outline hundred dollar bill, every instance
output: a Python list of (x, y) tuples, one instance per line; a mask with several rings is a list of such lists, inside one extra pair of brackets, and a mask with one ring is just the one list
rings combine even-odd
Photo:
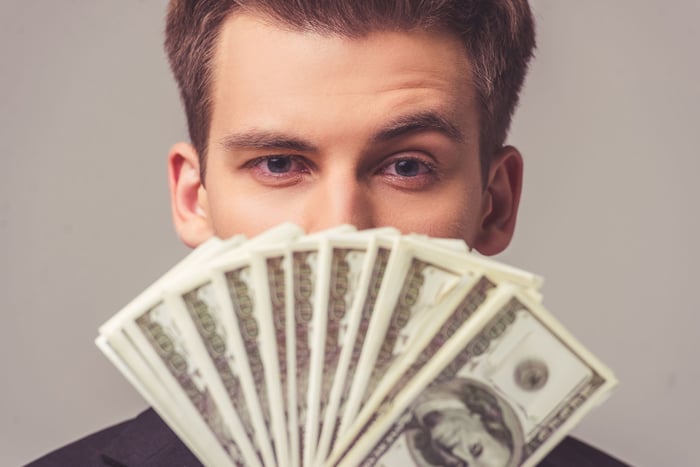
[(288, 284), (290, 297), (293, 301), (294, 311), (294, 331), (293, 341), (296, 360), (294, 364), (295, 369), (296, 393), (297, 414), (300, 425), (298, 431), (303, 433), (300, 456), (304, 465), (311, 465), (316, 444), (312, 437), (313, 425), (319, 422), (313, 411), (309, 412), (309, 406), (314, 407), (317, 400), (309, 393), (318, 382), (311, 380), (313, 366), (322, 363), (322, 353), (314, 353), (314, 349), (323, 349), (325, 342), (325, 310), (314, 313), (314, 305), (318, 293), (328, 287), (328, 270), (319, 261), (319, 249), (324, 238), (331, 234), (355, 231), (353, 226), (343, 225), (335, 228), (302, 237), (290, 246), (291, 280)]
[[(210, 262), (223, 256), (234, 254), (244, 239), (241, 235), (224, 241), (214, 238), (204, 243), (141, 294), (100, 328), (100, 348), (109, 350), (107, 356), (112, 360), (120, 359), (122, 363), (118, 367), (132, 383), (139, 380), (140, 384), (136, 386), (145, 398), (202, 461), (206, 463), (207, 455), (191, 441), (192, 433), (198, 432), (189, 430), (189, 420), (181, 416), (180, 403), (175, 401), (177, 394), (169, 394), (174, 390), (159, 377), (157, 369), (136, 349), (131, 336), (127, 336), (124, 330), (125, 323), (134, 322), (145, 311), (162, 305), (163, 292), (183, 278), (191, 276), (193, 272), (205, 269)], [(283, 225), (272, 231), (289, 231), (291, 226)], [(140, 371), (133, 371), (138, 367)], [(298, 231), (299, 227), (293, 227)], [(150, 395), (144, 391), (150, 391)]]
[(459, 284), (431, 311), (432, 317), (421, 326), (421, 331), (410, 336), (410, 340), (405, 345), (405, 351), (388, 366), (384, 375), (373, 389), (366, 401), (344, 435), (344, 439), (354, 439), (362, 428), (375, 416), (380, 406), (385, 405), (429, 362), (435, 354), (474, 313), (486, 298), (489, 291), (495, 287), (494, 283), (485, 276), (467, 276), (462, 277)]
[(341, 421), (339, 435), (343, 435), (357, 416), (367, 396), (377, 385), (391, 364), (404, 350), (413, 333), (421, 331), (423, 323), (432, 318), (432, 311), (451, 288), (465, 275), (473, 276), (487, 271), (494, 280), (506, 280), (536, 291), (542, 280), (536, 275), (473, 255), (458, 252), (419, 238), (403, 236), (399, 239), (387, 265), (386, 280), (382, 283), (369, 324), (365, 341), (357, 366), (361, 369), (355, 375)]
[(463, 253), (467, 253), (470, 251), (469, 247), (464, 240), (460, 239), (446, 238), (432, 237), (422, 234), (410, 233), (408, 237), (420, 242), (429, 242), (433, 244), (455, 252)]
[[(350, 386), (346, 384), (347, 375), (352, 374), (353, 366), (359, 357), (364, 332), (357, 334), (363, 322), (363, 311), (372, 309), (384, 267), (392, 244), (399, 235), (399, 231), (393, 228), (379, 228), (343, 235), (329, 237), (330, 253), (325, 260), (332, 262), (329, 268), (331, 278), (328, 293), (318, 297), (319, 307), (327, 310), (326, 339), (324, 354), (324, 367), (319, 396), (319, 419), (322, 423), (314, 464), (318, 465), (325, 459), (334, 440), (337, 426), (338, 411), (341, 405), (343, 392)], [(377, 256), (381, 244), (382, 251)], [(365, 324), (369, 320), (365, 316)]]
[(188, 421), (188, 429), (196, 435), (195, 442), (211, 461), (217, 465), (245, 465), (240, 449), (222, 416), (220, 409), (212, 397), (210, 389), (192, 355), (192, 350), (183, 337), (181, 330), (172, 318), (170, 311), (164, 303), (160, 303), (146, 310), (132, 321), (123, 324), (123, 330), (148, 363), (154, 373), (170, 390), (180, 411)]
[(206, 278), (203, 283), (196, 275), (194, 281), (188, 281), (172, 292), (165, 294), (164, 301), (171, 310), (176, 321), (181, 324), (184, 338), (193, 351), (193, 357), (196, 361), (215, 401), (220, 408), (223, 418), (230, 427), (236, 441), (248, 465), (261, 465), (274, 459), (266, 432), (260, 432), (264, 425), (258, 412), (251, 412), (251, 408), (256, 408), (257, 399), (252, 399), (250, 404), (246, 401), (243, 381), (249, 382), (251, 378), (241, 354), (234, 351), (242, 347), (241, 338), (233, 326), (225, 321), (231, 317), (230, 307), (220, 301), (213, 283)]
[(155, 375), (153, 370), (124, 334), (120, 332), (114, 334), (109, 343), (104, 335), (99, 335), (95, 342), (97, 346), (103, 353), (115, 366), (184, 443), (205, 465), (212, 462), (208, 458), (207, 453), (188, 429), (187, 421), (183, 416), (182, 412), (177, 410), (176, 398), (165, 384)]
[[(361, 290), (360, 282), (365, 271), (367, 251), (372, 239), (381, 236), (386, 238), (398, 236), (398, 230), (391, 228), (379, 228), (357, 232), (324, 235), (319, 250), (319, 270), (328, 271), (326, 281), (320, 281), (314, 304), (314, 330), (321, 330), (325, 343), (317, 340), (312, 352), (308, 404), (308, 420), (316, 421), (306, 428), (305, 444), (316, 449), (315, 458), (325, 458), (335, 422), (336, 412), (340, 398), (336, 389), (334, 400), (330, 401), (332, 385), (336, 375), (343, 379), (348, 365), (343, 365), (344, 371), (340, 370), (339, 362), (342, 349), (353, 345), (362, 310), (356, 306), (353, 315), (352, 311), (355, 300), (364, 300), (367, 289)], [(325, 432), (323, 442), (318, 435), (322, 427)], [(353, 342), (347, 338), (352, 325)], [(342, 380), (337, 387), (342, 387)]]
[(240, 235), (226, 240), (212, 238), (198, 247), (141, 293), (119, 312), (100, 327), (100, 334), (96, 340), (97, 345), (107, 357), (176, 433), (199, 458), (206, 459), (205, 453), (195, 444), (187, 429), (187, 420), (183, 419), (171, 391), (156, 375), (153, 369), (123, 331), (122, 325), (145, 310), (155, 306), (161, 301), (161, 294), (165, 287), (192, 269), (210, 260), (223, 252), (234, 250), (244, 242), (244, 236)]
[[(533, 466), (566, 435), (586, 413), (605, 399), (616, 384), (615, 376), (605, 366), (585, 349), (539, 304), (510, 284), (501, 284), (493, 291), (469, 320), (436, 352), (430, 363), (426, 365), (399, 391), (378, 410), (377, 415), (356, 438), (344, 444), (352, 447), (340, 461), (340, 466), (405, 465), (461, 465), (479, 462), (483, 465), (506, 466)], [(331, 459), (328, 465), (335, 465), (338, 459)]]
[(270, 316), (269, 324), (274, 327), (280, 383), (282, 388), (284, 410), (289, 447), (289, 458), (284, 464), (293, 467), (299, 467), (301, 463), (301, 452), (299, 434), (299, 420), (297, 412), (296, 387), (296, 369), (294, 305), (291, 284), (291, 254), (288, 242), (262, 246), (251, 250), (251, 265), (252, 273), (256, 277), (255, 298), (261, 316)]
[[(288, 241), (303, 233), (300, 228), (291, 224), (283, 224), (260, 235), (248, 242), (244, 254), (230, 255), (213, 263), (210, 272), (210, 280), (222, 309), (221, 322), (229, 328), (229, 335), (237, 337), (231, 343), (228, 357), (229, 361), (240, 360), (242, 390), (252, 416), (251, 422), (254, 426), (264, 465), (285, 465), (289, 457), (284, 401), (277, 357), (277, 345), (269, 307), (260, 306), (255, 294), (256, 287), (263, 284), (260, 278), (255, 276), (252, 269), (250, 252), (257, 246)], [(266, 439), (271, 440), (274, 459), (269, 451)]]

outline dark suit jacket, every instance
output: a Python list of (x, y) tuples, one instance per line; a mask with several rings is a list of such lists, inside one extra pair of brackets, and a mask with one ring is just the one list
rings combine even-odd
[[(153, 410), (149, 409), (143, 412), (136, 418), (111, 427), (86, 437), (57, 450), (29, 464), (28, 467), (55, 467), (59, 466), (82, 467), (193, 467), (202, 465)], [(540, 463), (540, 467), (623, 467), (627, 465), (576, 439), (567, 437)]]

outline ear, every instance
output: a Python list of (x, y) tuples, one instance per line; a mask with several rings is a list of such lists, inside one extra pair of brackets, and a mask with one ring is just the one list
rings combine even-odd
[(501, 149), (491, 161), (484, 191), (480, 228), (473, 246), (481, 253), (485, 255), (494, 255), (504, 250), (511, 241), (514, 231), (521, 192), (523, 169), (523, 158), (517, 149), (511, 146), (506, 146)]
[(168, 170), (171, 201), (171, 207), (175, 228), (182, 241), (188, 246), (194, 248), (211, 237), (213, 232), (207, 200), (207, 193), (200, 178), (198, 154), (192, 145), (187, 143), (178, 143), (172, 147), (168, 156)]

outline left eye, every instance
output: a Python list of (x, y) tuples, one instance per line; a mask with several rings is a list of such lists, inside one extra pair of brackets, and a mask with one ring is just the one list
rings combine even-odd
[(280, 174), (287, 173), (293, 168), (294, 162), (291, 157), (285, 156), (281, 157), (268, 157), (258, 162), (258, 167), (261, 169), (269, 172), (275, 174)]
[(401, 159), (392, 162), (383, 168), (385, 174), (403, 177), (414, 177), (431, 172), (431, 168), (423, 161), (416, 159)]
[(277, 173), (281, 173), (288, 172), (292, 166), (292, 162), (290, 158), (286, 157), (271, 157), (273, 158), (268, 158), (265, 162), (267, 168), (270, 172)]
[(250, 165), (263, 174), (274, 176), (278, 176), (292, 173), (305, 172), (305, 165), (294, 156), (266, 156), (253, 161)]

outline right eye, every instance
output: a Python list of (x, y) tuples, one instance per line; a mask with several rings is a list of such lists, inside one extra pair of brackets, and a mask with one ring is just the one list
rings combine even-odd
[(475, 443), (474, 443), (469, 446), (470, 453), (476, 458), (480, 457), (483, 452), (483, 445), (479, 442)]
[(264, 156), (266, 157), (259, 158), (253, 161), (253, 166), (257, 169), (272, 174), (285, 174), (294, 171), (304, 171), (305, 167), (301, 163), (295, 156)]
[(257, 158), (250, 161), (245, 165), (255, 179), (264, 184), (274, 186), (284, 186), (294, 184), (302, 180), (303, 176), (309, 173), (310, 171), (308, 166), (301, 157), (292, 155), (272, 155)]

